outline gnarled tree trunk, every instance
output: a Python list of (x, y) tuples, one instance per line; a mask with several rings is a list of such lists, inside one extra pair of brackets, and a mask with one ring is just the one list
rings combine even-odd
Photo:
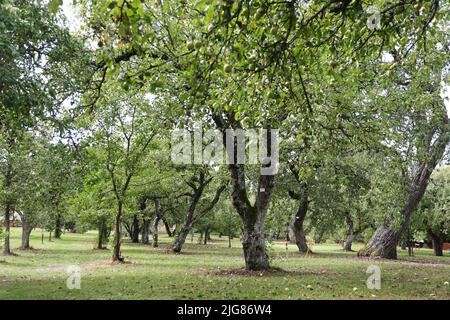
[(244, 223), (242, 235), (242, 239), (244, 255), (246, 270), (252, 271), (265, 270), (269, 269), (269, 260), (265, 249), (264, 222), (273, 188), (274, 179), (274, 175), (261, 175), (259, 181), (257, 198), (254, 206), (251, 205), (246, 192), (244, 169), (242, 165), (230, 165), (231, 179), (233, 187), (232, 196), (233, 204)]
[(400, 238), (402, 231), (394, 229), (391, 224), (390, 219), (387, 219), (385, 223), (377, 229), (371, 239), (365, 247), (358, 252), (358, 256), (362, 256), (379, 257), (389, 259), (397, 259), (397, 254), (396, 247)]
[(146, 213), (147, 203), (148, 197), (144, 195), (140, 198), (139, 203), (139, 209), (143, 219), (141, 231), (141, 242), (144, 244), (149, 244), (149, 240), (150, 222), (147, 212)]
[(304, 231), (304, 222), (308, 209), (309, 203), (306, 186), (304, 184), (302, 192), (298, 194), (292, 191), (289, 192), (289, 195), (294, 199), (299, 200), (299, 207), (296, 214), (290, 222), (289, 227), (292, 233), (289, 237), (291, 241), (295, 241), (296, 244), (300, 252), (307, 253), (309, 249), (307, 244), (306, 235)]
[[(428, 137), (428, 150), (429, 158), (419, 163), (418, 169), (411, 183), (407, 201), (405, 206), (401, 213), (401, 223), (399, 228), (395, 228), (392, 224), (392, 217), (388, 217), (382, 226), (377, 229), (368, 244), (358, 252), (358, 256), (363, 256), (380, 257), (390, 259), (397, 259), (396, 247), (404, 231), (408, 228), (411, 215), (424, 195), (432, 172), (442, 157), (445, 150), (450, 140), (450, 134), (448, 126), (448, 118), (444, 108), (445, 114), (441, 128), (435, 128)], [(433, 143), (432, 141), (437, 132), (439, 134)]]

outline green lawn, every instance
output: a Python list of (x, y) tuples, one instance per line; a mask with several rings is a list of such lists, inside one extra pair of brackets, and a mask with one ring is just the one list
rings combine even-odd
[[(125, 243), (122, 252), (130, 263), (119, 265), (110, 264), (110, 250), (94, 250), (95, 231), (84, 234), (64, 234), (61, 240), (48, 241), (47, 237), (42, 245), (40, 231), (32, 232), (31, 244), (35, 250), (27, 251), (15, 250), (18, 256), (0, 257), (0, 299), (450, 299), (450, 256), (447, 252), (445, 257), (434, 257), (430, 249), (415, 249), (415, 257), (408, 258), (400, 249), (400, 260), (395, 262), (355, 258), (355, 253), (343, 253), (336, 244), (323, 244), (312, 247), (314, 254), (306, 257), (296, 252), (294, 244), (289, 246), (287, 255), (284, 242), (275, 242), (269, 249), (272, 266), (282, 269), (264, 274), (245, 275), (238, 272), (225, 271), (243, 267), (242, 247), (236, 238), (231, 249), (227, 248), (227, 239), (214, 237), (213, 242), (207, 245), (187, 243), (181, 256), (166, 252), (172, 240), (165, 236), (161, 236), (161, 247), (156, 249), (145, 245)], [(66, 284), (67, 274), (65, 268), (69, 265), (78, 265), (81, 269), (81, 290), (68, 290)], [(373, 264), (381, 267), (381, 290), (370, 290), (366, 287), (367, 267)], [(20, 243), (20, 228), (12, 231), (12, 245), (15, 249)]]

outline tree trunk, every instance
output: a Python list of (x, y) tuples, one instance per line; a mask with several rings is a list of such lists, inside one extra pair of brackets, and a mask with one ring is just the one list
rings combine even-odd
[(437, 256), (443, 256), (443, 241), (441, 239), (437, 238), (433, 238), (432, 240), (434, 253)]
[(205, 231), (203, 242), (204, 245), (207, 245), (207, 242), (209, 238), (209, 231), (208, 227)]
[(352, 232), (348, 234), (343, 246), (343, 250), (349, 252), (353, 251), (352, 248), (352, 244), (354, 237), (353, 232)]
[(290, 237), (291, 241), (294, 240), (300, 252), (307, 253), (309, 249), (307, 243), (306, 236), (304, 230), (304, 226), (303, 228), (305, 218), (308, 211), (309, 202), (307, 192), (306, 186), (303, 186), (302, 194), (297, 194), (292, 191), (289, 192), (289, 195), (294, 199), (299, 200), (299, 207), (295, 216), (290, 223), (289, 227), (292, 233)]
[(155, 216), (152, 226), (152, 240), (153, 238), (152, 245), (154, 247), (158, 247), (158, 227), (160, 219), (159, 212), (157, 216)]
[(132, 243), (139, 243), (139, 223), (138, 216), (135, 214), (133, 217), (133, 222), (131, 230), (131, 235)]
[(185, 242), (186, 238), (189, 233), (191, 227), (189, 226), (187, 226), (182, 228), (177, 236), (175, 243), (172, 249), (172, 251), (176, 253), (180, 253), (182, 249), (182, 247)]
[(60, 239), (62, 234), (62, 219), (60, 214), (58, 213), (56, 217), (55, 226), (55, 231), (54, 236), (56, 239)]
[(228, 238), (228, 247), (231, 248), (232, 247), (231, 242), (231, 236), (232, 238), (231, 233), (229, 233)]
[(166, 232), (168, 236), (169, 237), (173, 237), (173, 232), (171, 230), (169, 225), (167, 221), (164, 217), (162, 217), (162, 221), (163, 221)]
[(198, 203), (201, 198), (205, 188), (209, 183), (212, 179), (205, 180), (205, 173), (202, 171), (197, 179), (200, 185), (196, 186), (190, 186), (194, 188), (194, 193), (192, 197), (191, 203), (187, 211), (185, 222), (178, 236), (172, 249), (173, 252), (178, 253), (180, 252), (188, 234), (194, 225), (217, 204), (223, 191), (226, 189), (225, 185), (220, 186), (216, 191), (214, 198), (211, 201), (206, 208), (205, 208), (200, 212), (196, 214), (196, 207)]
[(10, 222), (11, 206), (8, 202), (6, 205), (5, 212), (4, 217), (5, 215), (5, 236), (4, 243), (3, 254), (7, 255), (11, 254), (10, 243)]
[(351, 217), (350, 212), (346, 212), (346, 222), (348, 227), (347, 236), (345, 241), (343, 245), (343, 250), (348, 252), (352, 251), (352, 243), (354, 238), (353, 221)]
[(32, 226), (23, 219), (22, 220), (22, 243), (21, 248), (25, 250), (28, 249), (30, 249), (30, 236), (32, 229), (33, 231), (33, 226)]
[(408, 241), (409, 240), (405, 239), (401, 241), (401, 248), (402, 250), (406, 250), (408, 246)]
[(358, 252), (358, 256), (379, 257), (389, 259), (397, 259), (397, 254), (396, 247), (398, 242), (400, 238), (401, 232), (394, 230), (390, 223), (389, 218), (382, 226), (377, 229), (371, 239), (365, 247)]
[(245, 258), (246, 270), (250, 271), (267, 270), (269, 267), (269, 260), (265, 250), (264, 225), (263, 221), (260, 218), (256, 221), (248, 221), (244, 225), (243, 240), (244, 260)]
[(101, 220), (98, 225), (98, 236), (97, 249), (104, 249), (104, 245), (103, 244), (106, 239), (105, 235), (106, 231), (105, 229), (106, 229), (105, 221), (103, 220)]
[(443, 256), (443, 238), (441, 234), (438, 234), (434, 232), (430, 229), (428, 229), (427, 232), (428, 236), (430, 237), (432, 241), (432, 245), (434, 252), (435, 255), (438, 256)]
[(149, 244), (149, 236), (150, 220), (149, 222), (148, 218), (144, 218), (143, 224), (142, 228), (141, 241), (143, 244)]
[(118, 206), (118, 211), (116, 215), (115, 224), (115, 228), (114, 243), (112, 259), (113, 262), (121, 262), (125, 261), (121, 254), (121, 233), (120, 229), (122, 212), (122, 202), (119, 201)]
[[(444, 115), (442, 124), (442, 128), (433, 128), (428, 137), (427, 152), (430, 156), (424, 161), (420, 162), (410, 187), (407, 201), (405, 206), (401, 212), (401, 224), (398, 230), (392, 226), (392, 217), (388, 217), (382, 226), (377, 229), (368, 244), (358, 252), (358, 256), (365, 256), (378, 257), (390, 259), (397, 259), (396, 247), (404, 231), (408, 228), (410, 219), (412, 214), (425, 193), (431, 174), (442, 157), (445, 150), (450, 140), (450, 136), (448, 126), (448, 117), (444, 108)], [(434, 137), (439, 131), (439, 136), (432, 142)]]

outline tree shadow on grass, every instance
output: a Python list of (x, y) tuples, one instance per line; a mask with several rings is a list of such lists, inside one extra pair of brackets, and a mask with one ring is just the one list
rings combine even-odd
[(318, 275), (322, 276), (328, 274), (328, 272), (321, 270), (316, 271), (306, 270), (287, 270), (277, 267), (271, 267), (267, 270), (253, 271), (246, 270), (243, 266), (242, 268), (224, 269), (217, 270), (205, 269), (199, 269), (198, 272), (210, 274), (218, 276), (236, 276), (259, 277), (278, 277), (283, 276)]

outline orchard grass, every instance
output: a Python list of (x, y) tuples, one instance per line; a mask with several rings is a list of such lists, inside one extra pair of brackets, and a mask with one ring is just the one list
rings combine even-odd
[[(356, 252), (343, 252), (338, 244), (326, 244), (312, 245), (313, 254), (305, 255), (297, 252), (295, 245), (289, 244), (287, 254), (284, 241), (274, 241), (268, 249), (274, 269), (266, 273), (254, 272), (250, 275), (240, 270), (244, 264), (240, 240), (234, 239), (230, 250), (227, 238), (213, 235), (213, 241), (206, 245), (198, 244), (196, 236), (193, 242), (188, 238), (182, 254), (176, 255), (167, 251), (173, 240), (164, 234), (160, 234), (160, 248), (153, 248), (149, 245), (133, 244), (126, 238), (121, 252), (129, 263), (111, 264), (111, 251), (95, 249), (96, 232), (92, 231), (84, 234), (64, 233), (61, 239), (54, 239), (49, 243), (47, 233), (43, 245), (39, 228), (33, 231), (30, 241), (33, 249), (25, 251), (17, 249), (20, 245), (20, 228), (12, 228), (12, 247), (17, 256), (0, 256), (0, 299), (450, 299), (450, 256), (448, 251), (441, 257), (435, 257), (430, 249), (414, 249), (415, 257), (408, 257), (407, 252), (399, 249), (399, 261), (362, 259), (356, 258)], [(81, 266), (81, 290), (69, 290), (66, 285), (66, 268), (69, 264)], [(366, 286), (366, 270), (369, 265), (381, 266), (381, 290), (369, 290)], [(353, 249), (359, 249), (362, 245), (356, 244)]]

